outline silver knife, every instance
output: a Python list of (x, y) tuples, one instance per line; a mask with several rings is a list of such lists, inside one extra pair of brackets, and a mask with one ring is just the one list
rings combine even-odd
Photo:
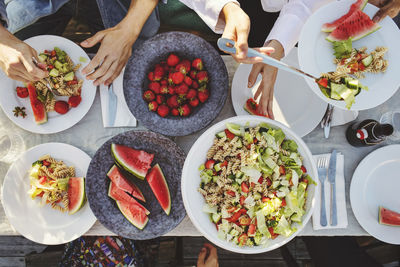
[(336, 227), (337, 223), (337, 214), (336, 193), (336, 170), (337, 154), (336, 150), (333, 150), (331, 154), (329, 162), (328, 175), (328, 180), (331, 186), (331, 215), (331, 225)]
[(109, 113), (108, 116), (109, 126), (114, 126), (116, 116), (117, 106), (117, 97), (113, 90), (113, 83), (111, 83), (108, 87), (108, 109)]
[(324, 125), (324, 134), (325, 138), (328, 138), (330, 133), (331, 121), (333, 112), (333, 108), (334, 108), (330, 103), (328, 106), (327, 114)]

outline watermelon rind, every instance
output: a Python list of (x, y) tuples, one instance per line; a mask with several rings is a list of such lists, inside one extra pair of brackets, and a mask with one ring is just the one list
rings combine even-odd
[[(142, 222), (141, 222), (134, 220), (134, 218), (130, 216), (129, 215), (128, 213), (124, 211), (123, 203), (119, 201), (116, 201), (116, 203), (119, 209), (124, 216), (130, 223), (136, 227), (141, 230), (146, 226), (149, 219), (148, 218), (146, 214), (146, 219)], [(130, 210), (129, 211), (130, 213)]]
[(251, 111), (247, 106), (247, 105), (246, 103), (243, 107), (245, 111), (252, 115), (257, 115), (257, 114)]
[[(133, 205), (137, 205), (145, 211), (146, 215), (149, 215), (150, 213), (150, 211), (148, 210), (142, 205), (129, 195), (127, 194), (123, 191), (122, 193), (125, 193), (127, 198), (127, 200), (128, 198), (130, 203), (131, 201)], [(113, 182), (110, 182), (108, 190), (108, 196), (112, 199), (116, 201), (125, 202), (121, 199), (117, 199), (112, 196), (111, 192), (113, 184)]]
[[(353, 13), (357, 10), (363, 10), (368, 2), (368, 0), (358, 0), (357, 2), (353, 3), (348, 12), (339, 18), (332, 22), (323, 24), (321, 30), (322, 32), (326, 32), (328, 33), (333, 31), (334, 30), (341, 24), (346, 20), (341, 18), (345, 17), (348, 18), (351, 14), (348, 13), (351, 11), (351, 7), (356, 4), (359, 3), (359, 5), (358, 9), (354, 9), (352, 13)], [(327, 26), (330, 25), (331, 23), (331, 26)]]
[[(354, 41), (358, 40), (375, 32), (381, 28), (382, 27), (378, 24), (375, 24), (373, 28), (366, 30), (362, 32), (357, 35), (353, 36), (349, 36), (353, 39), (351, 40)], [(344, 41), (346, 40), (339, 39), (334, 37), (330, 35), (325, 39), (331, 42), (338, 41)]]
[[(379, 218), (379, 224), (391, 226), (395, 226), (399, 227), (400, 225), (400, 214), (391, 210), (385, 208), (381, 206), (379, 206), (379, 210), (378, 214)], [(388, 215), (393, 216), (391, 222), (387, 221), (390, 219), (386, 218)], [(396, 221), (393, 221), (394, 217), (396, 217), (395, 220)]]
[(125, 163), (118, 154), (116, 150), (116, 144), (112, 143), (111, 145), (111, 149), (112, 155), (114, 159), (118, 166), (119, 166), (123, 169), (129, 173), (142, 180), (144, 180), (147, 173), (147, 171), (145, 172), (140, 172), (131, 167), (127, 166), (129, 165)]
[(85, 190), (85, 178), (83, 177), (75, 177), (69, 179), (79, 179), (79, 187), (81, 188), (79, 197), (77, 202), (76, 205), (71, 207), (71, 205), (69, 205), (69, 213), (70, 215), (74, 214), (80, 210), (84, 205), (86, 201)]
[[(171, 200), (169, 188), (165, 177), (159, 165), (160, 164), (156, 164), (150, 171), (148, 175), (147, 174), (146, 179), (150, 186), (159, 203), (161, 207), (167, 215), (169, 215), (171, 210)], [(152, 183), (154, 182), (160, 182), (160, 185), (166, 189), (165, 192), (167, 192), (168, 196), (168, 204), (167, 206), (162, 204), (161, 202), (160, 195), (164, 190), (160, 187), (158, 191), (156, 187), (154, 187), (157, 185)], [(149, 181), (149, 180), (153, 174), (155, 178), (159, 178), (158, 181)], [(161, 175), (158, 176), (152, 173), (157, 172)], [(166, 206), (165, 208), (162, 206)]]

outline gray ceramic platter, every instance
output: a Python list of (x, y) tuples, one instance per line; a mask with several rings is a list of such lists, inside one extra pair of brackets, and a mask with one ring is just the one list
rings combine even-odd
[[(183, 165), (185, 158), (185, 153), (172, 141), (166, 137), (156, 133), (147, 131), (129, 131), (124, 133), (114, 136), (102, 145), (95, 154), (89, 166), (86, 181), (86, 192), (88, 201), (91, 209), (101, 224), (111, 231), (120, 236), (131, 239), (142, 240), (155, 238), (165, 234), (172, 230), (182, 221), (186, 214), (182, 200), (181, 191), (181, 174)], [(168, 217), (159, 204), (146, 180), (141, 180), (135, 177), (129, 177), (141, 190), (146, 200), (143, 204), (150, 212), (148, 222), (144, 229), (140, 230), (131, 224), (123, 215), (118, 208), (114, 200), (108, 197), (108, 191), (110, 180), (107, 176), (107, 173), (114, 163), (111, 153), (111, 143), (125, 145), (138, 150), (143, 150), (154, 155), (152, 166), (158, 163), (162, 170), (167, 181), (171, 197), (171, 211)]]
[[(201, 38), (192, 34), (181, 32), (169, 32), (159, 34), (146, 41), (136, 50), (126, 66), (124, 77), (124, 93), (127, 104), (130, 110), (143, 126), (151, 130), (169, 136), (182, 136), (190, 134), (200, 130), (204, 128), (216, 118), (220, 112), (227, 98), (229, 82), (227, 69), (219, 53), (207, 42)], [(149, 111), (147, 103), (143, 100), (142, 95), (148, 84), (147, 74), (159, 62), (166, 59), (171, 52), (175, 53), (179, 56), (192, 60), (196, 58), (201, 58), (205, 68), (208, 72), (209, 76), (209, 84), (210, 96), (208, 100), (194, 109), (193, 113), (186, 117), (174, 117), (170, 115), (165, 118), (160, 117), (157, 113)]]

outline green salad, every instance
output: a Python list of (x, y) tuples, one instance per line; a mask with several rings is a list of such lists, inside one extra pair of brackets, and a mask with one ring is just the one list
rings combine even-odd
[(199, 167), (201, 180), (198, 190), (203, 196), (206, 203), (202, 211), (209, 214), (210, 218), (217, 228), (219, 238), (232, 242), (239, 246), (266, 246), (269, 240), (281, 235), (288, 237), (297, 230), (293, 223), (302, 223), (302, 217), (305, 213), (305, 204), (307, 196), (307, 188), (310, 182), (314, 183), (303, 164), (296, 142), (286, 139), (282, 130), (272, 128), (268, 124), (262, 123), (255, 127), (250, 127), (227, 123), (227, 129), (216, 134), (212, 147), (208, 150), (206, 162)]

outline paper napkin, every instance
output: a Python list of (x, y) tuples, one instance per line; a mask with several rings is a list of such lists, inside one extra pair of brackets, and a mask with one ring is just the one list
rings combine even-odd
[(342, 125), (354, 120), (358, 117), (358, 111), (353, 111), (340, 109), (338, 108), (334, 108), (332, 116), (331, 125), (332, 127)]
[[(345, 189), (344, 170), (344, 155), (340, 153), (337, 154), (336, 171), (336, 190), (337, 210), (337, 214), (338, 222), (337, 226), (330, 226), (331, 218), (330, 212), (331, 208), (331, 185), (328, 181), (328, 179), (325, 180), (325, 199), (327, 219), (328, 224), (324, 227), (320, 225), (321, 193), (321, 186), (318, 186), (315, 195), (315, 206), (312, 218), (314, 230), (328, 229), (347, 228), (348, 223), (346, 205)], [(331, 154), (327, 154), (315, 155), (313, 157), (316, 163), (319, 157), (327, 157), (329, 158)], [(315, 181), (320, 184), (318, 176)]]
[(108, 115), (108, 86), (100, 85), (100, 93), (103, 122), (104, 127), (136, 127), (137, 123), (136, 118), (132, 114), (129, 109), (126, 103), (123, 91), (123, 80), (124, 68), (120, 74), (113, 82), (113, 89), (118, 99), (117, 104), (116, 118), (115, 119), (114, 125), (110, 125)]

